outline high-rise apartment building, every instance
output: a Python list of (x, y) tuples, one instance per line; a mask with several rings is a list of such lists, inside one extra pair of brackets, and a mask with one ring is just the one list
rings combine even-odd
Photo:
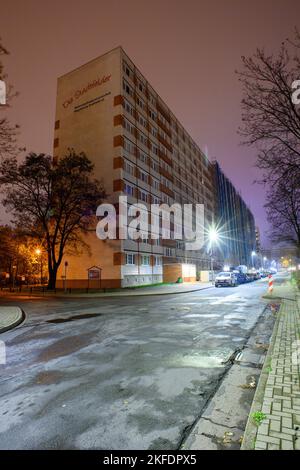
[[(83, 151), (95, 166), (95, 176), (102, 181), (108, 195), (108, 201), (118, 206), (119, 195), (127, 195), (129, 204), (140, 202), (146, 205), (164, 203), (171, 205), (176, 202), (182, 204), (204, 204), (205, 226), (209, 227), (213, 223), (214, 211), (214, 181), (212, 165), (172, 112), (121, 48), (119, 47), (58, 78), (54, 148), (54, 159), (64, 156), (70, 147), (79, 152)], [(152, 240), (149, 235), (141, 240), (99, 240), (92, 231), (85, 240), (90, 247), (90, 251), (66, 256), (58, 277), (58, 286), (66, 275), (69, 287), (84, 287), (88, 285), (88, 269), (94, 266), (101, 268), (101, 287), (123, 287), (140, 284), (149, 284), (174, 279), (179, 273), (187, 280), (195, 280), (197, 271), (210, 269), (210, 261), (205, 246), (200, 251), (185, 251), (185, 241), (170, 239)], [(92, 271), (91, 286), (96, 285), (96, 268)]]
[(214, 169), (215, 187), (215, 218), (221, 234), (218, 249), (218, 255), (225, 265), (236, 266), (240, 264), (251, 266), (252, 262), (251, 256), (252, 252), (256, 250), (256, 231), (254, 217), (252, 213), (230, 180), (224, 174), (218, 162), (213, 162), (212, 165)]

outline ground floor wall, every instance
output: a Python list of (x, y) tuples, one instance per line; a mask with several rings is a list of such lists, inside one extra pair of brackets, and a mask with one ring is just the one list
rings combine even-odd
[(167, 283), (175, 282), (180, 278), (185, 282), (195, 282), (197, 278), (196, 275), (196, 265), (192, 264), (173, 263), (171, 264), (164, 264), (163, 269), (163, 281)]
[[(196, 263), (184, 262), (175, 258), (170, 263), (169, 259), (156, 252), (155, 253), (144, 250), (139, 247), (139, 252), (131, 250), (127, 251), (123, 249), (122, 241), (116, 240), (99, 240), (94, 233), (90, 233), (84, 241), (89, 248), (75, 253), (70, 253), (65, 255), (61, 264), (57, 277), (56, 287), (64, 289), (114, 289), (145, 285), (157, 284), (162, 282), (171, 283), (176, 282), (180, 277), (185, 282), (194, 282), (197, 280), (206, 281), (205, 271), (200, 271), (199, 267), (204, 264), (203, 259)], [(91, 267), (94, 272), (97, 270), (102, 273), (96, 278), (88, 274)], [(130, 255), (134, 254), (134, 260)]]

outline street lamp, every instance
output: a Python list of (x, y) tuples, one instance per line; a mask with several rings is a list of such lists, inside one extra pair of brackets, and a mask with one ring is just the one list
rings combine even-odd
[(265, 270), (265, 262), (267, 261), (267, 257), (265, 255), (263, 258), (263, 267)]
[(212, 227), (209, 229), (208, 236), (210, 248), (211, 260), (212, 284), (214, 281), (214, 277), (213, 254), (213, 250), (214, 244), (216, 244), (219, 240), (219, 234), (216, 228), (214, 227)]
[(251, 252), (252, 264), (253, 269), (254, 267), (254, 257), (256, 256), (256, 252), (254, 250)]
[(42, 252), (38, 247), (35, 251), (35, 252), (40, 258), (40, 281), (42, 287), (42, 281), (43, 271), (42, 256)]

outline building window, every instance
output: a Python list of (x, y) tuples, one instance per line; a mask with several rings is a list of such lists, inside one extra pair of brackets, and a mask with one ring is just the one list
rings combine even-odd
[(133, 71), (132, 70), (128, 64), (124, 61), (123, 62), (123, 70), (126, 75), (132, 79), (134, 75)]
[(133, 187), (130, 185), (126, 183), (125, 182), (124, 191), (127, 195), (134, 196), (134, 187)]
[(162, 161), (161, 160), (161, 164), (160, 162), (162, 168), (166, 170), (170, 175), (171, 173), (171, 169), (170, 164), (169, 166), (166, 162)]
[(139, 134), (139, 139), (141, 142), (142, 143), (146, 146), (147, 146), (147, 138), (144, 134), (140, 133)]
[(151, 94), (150, 93), (149, 99), (150, 103), (155, 106), (156, 106), (156, 98)]
[(145, 191), (141, 191), (140, 189), (140, 198), (143, 202), (147, 202), (147, 193)]
[(157, 115), (153, 110), (149, 109), (149, 115), (152, 120), (156, 121), (157, 119)]
[(134, 91), (132, 87), (124, 80), (123, 81), (123, 89), (129, 96), (134, 97)]
[(135, 265), (135, 254), (127, 253), (126, 256), (126, 264), (129, 265)]
[(151, 168), (158, 173), (159, 173), (159, 165), (156, 161), (152, 160), (151, 163)]
[(158, 134), (158, 133), (157, 129), (151, 126), (151, 133), (156, 139)]
[(162, 199), (163, 203), (169, 204), (170, 206), (170, 200), (169, 196), (165, 195), (167, 194), (162, 193)]
[(154, 262), (155, 266), (161, 266), (162, 264), (162, 258), (159, 256), (155, 256), (154, 258)]
[(145, 118), (143, 116), (139, 115), (139, 119), (138, 117), (139, 122), (142, 126), (146, 128), (147, 126), (147, 122)]
[(159, 190), (160, 188), (160, 184), (158, 180), (154, 179), (153, 180), (153, 185), (154, 189)]
[(151, 151), (156, 155), (158, 155), (158, 147), (152, 143), (151, 144)]
[(124, 106), (127, 113), (128, 113), (132, 116), (134, 116), (134, 109), (132, 105), (131, 105), (125, 100)]
[(148, 255), (142, 255), (141, 258), (141, 265), (145, 266), (149, 266), (150, 264), (150, 256)]
[(164, 177), (161, 178), (162, 183), (165, 187), (170, 188), (171, 186), (171, 184), (169, 180)]
[(145, 104), (142, 99), (138, 96), (137, 97), (136, 101), (139, 107), (144, 110), (145, 108)]
[(125, 161), (124, 166), (124, 171), (133, 176), (134, 176), (134, 166), (127, 161)]
[(139, 158), (143, 163), (147, 164), (147, 156), (144, 152), (140, 151), (139, 154)]
[(124, 126), (127, 131), (132, 134), (134, 134), (134, 127), (129, 121), (125, 120), (124, 121)]
[(145, 88), (144, 84), (139, 81), (138, 83), (138, 87), (141, 92), (144, 93), (145, 93)]
[(144, 182), (147, 183), (148, 181), (148, 175), (144, 172), (140, 170), (139, 175), (140, 179)]
[(148, 243), (148, 237), (149, 239), (148, 233), (144, 232), (141, 232), (140, 235), (140, 240), (145, 243)]
[(135, 147), (128, 139), (124, 138), (124, 149), (129, 153), (134, 154), (135, 152)]

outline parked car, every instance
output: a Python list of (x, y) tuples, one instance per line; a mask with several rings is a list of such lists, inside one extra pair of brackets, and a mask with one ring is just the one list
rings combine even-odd
[(229, 272), (225, 271), (227, 272), (222, 272), (218, 273), (215, 279), (215, 287), (224, 286), (230, 286), (232, 287), (237, 286), (238, 283), (236, 274), (231, 272)]
[(268, 272), (265, 270), (260, 270), (260, 274), (261, 278), (264, 278), (268, 276)]
[(239, 284), (243, 284), (247, 282), (247, 278), (246, 274), (240, 272), (236, 272), (238, 273), (235, 273), (237, 279), (237, 283)]
[(261, 276), (259, 272), (255, 270), (252, 270), (247, 273), (250, 278), (251, 281), (257, 280), (261, 278)]

